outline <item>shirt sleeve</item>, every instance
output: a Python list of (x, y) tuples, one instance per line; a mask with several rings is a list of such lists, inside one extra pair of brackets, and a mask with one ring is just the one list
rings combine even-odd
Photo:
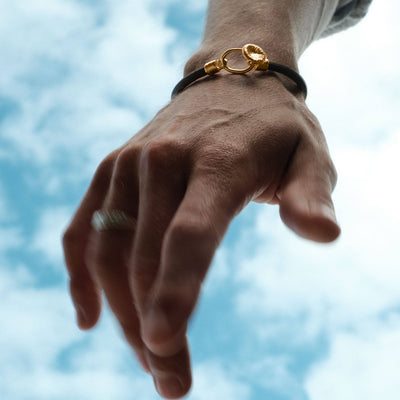
[(322, 34), (321, 37), (325, 37), (350, 27), (357, 23), (366, 15), (372, 0), (341, 0), (335, 13), (330, 23), (326, 29)]

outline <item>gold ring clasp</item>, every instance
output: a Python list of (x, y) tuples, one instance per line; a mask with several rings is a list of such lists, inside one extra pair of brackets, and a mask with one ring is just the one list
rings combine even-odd
[(226, 58), (228, 55), (234, 52), (239, 52), (243, 54), (242, 49), (240, 48), (233, 48), (226, 50), (221, 57), (220, 60), (224, 69), (229, 72), (235, 74), (244, 74), (248, 72), (253, 69), (254, 65), (246, 58), (248, 65), (247, 67), (242, 69), (238, 69), (232, 68), (228, 66), (228, 61)]
[[(247, 44), (241, 48), (232, 48), (225, 51), (222, 55), (220, 59), (214, 60), (209, 62), (204, 65), (204, 69), (206, 73), (210, 75), (217, 73), (221, 70), (224, 69), (229, 72), (235, 74), (245, 74), (253, 69), (266, 71), (269, 67), (269, 61), (266, 54), (263, 49), (259, 46), (252, 44)], [(240, 52), (248, 63), (248, 65), (246, 68), (238, 69), (229, 67), (227, 58), (225, 57), (234, 52)]]

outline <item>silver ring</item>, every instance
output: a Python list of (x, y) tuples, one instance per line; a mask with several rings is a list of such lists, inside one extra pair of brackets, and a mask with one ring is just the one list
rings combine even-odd
[(136, 226), (136, 219), (129, 216), (124, 212), (120, 210), (98, 210), (93, 213), (91, 224), (93, 228), (98, 232), (105, 230), (134, 230)]

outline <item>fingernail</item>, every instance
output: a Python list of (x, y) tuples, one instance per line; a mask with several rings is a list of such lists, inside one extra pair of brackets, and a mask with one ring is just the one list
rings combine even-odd
[(333, 207), (329, 204), (319, 202), (314, 204), (316, 214), (323, 216), (327, 220), (332, 223), (325, 224), (327, 223), (320, 224), (319, 234), (318, 236), (318, 240), (324, 242), (330, 242), (336, 239), (340, 234), (340, 227), (337, 221), (335, 211)]
[(173, 398), (177, 397), (181, 395), (183, 391), (183, 386), (177, 376), (169, 375), (165, 377), (154, 377), (155, 386), (160, 395), (169, 398), (173, 397)]
[(337, 224), (336, 216), (335, 211), (332, 205), (326, 202), (316, 200), (312, 199), (303, 199), (303, 205), (308, 215), (312, 217), (317, 216), (321, 216), (326, 218)]
[(324, 204), (319, 204), (319, 206), (323, 215), (328, 218), (332, 220), (333, 220), (333, 222), (337, 223), (336, 215), (334, 210), (331, 206)]

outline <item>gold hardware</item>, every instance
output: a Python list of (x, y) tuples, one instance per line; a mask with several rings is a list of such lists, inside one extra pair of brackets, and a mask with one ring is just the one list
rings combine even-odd
[[(223, 69), (231, 73), (238, 74), (245, 74), (253, 69), (258, 70), (268, 70), (269, 66), (269, 61), (266, 54), (262, 48), (256, 45), (252, 44), (247, 44), (241, 48), (232, 48), (225, 51), (222, 55), (220, 59), (214, 60), (209, 62), (204, 65), (204, 69), (207, 74), (211, 75), (217, 73)], [(237, 69), (229, 67), (227, 58), (225, 57), (234, 52), (240, 52), (246, 60), (248, 64), (248, 67), (241, 69)]]
[(255, 70), (268, 70), (269, 66), (269, 61), (266, 54), (263, 49), (259, 46), (252, 44), (246, 44), (242, 49), (242, 53), (244, 57), (248, 60), (248, 62), (253, 64)]
[(234, 52), (239, 52), (243, 54), (242, 49), (240, 48), (233, 48), (225, 51), (221, 57), (220, 62), (221, 60), (224, 69), (229, 72), (235, 74), (244, 74), (248, 72), (253, 69), (253, 66), (251, 62), (250, 63), (248, 59), (246, 59), (248, 63), (248, 67), (247, 67), (243, 69), (238, 69), (230, 68), (228, 65), (228, 61), (226, 58), (227, 55)]
[(216, 60), (214, 60), (209, 62), (204, 65), (204, 69), (207, 74), (211, 75), (216, 73), (223, 69), (223, 65), (220, 59)]

